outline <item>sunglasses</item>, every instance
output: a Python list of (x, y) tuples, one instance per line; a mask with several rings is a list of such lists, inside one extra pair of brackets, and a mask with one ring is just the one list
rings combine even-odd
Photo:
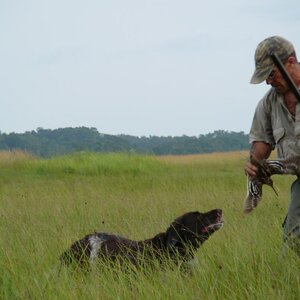
[(269, 81), (273, 80), (276, 76), (278, 72), (278, 70), (272, 70), (270, 74), (269, 75), (266, 80)]

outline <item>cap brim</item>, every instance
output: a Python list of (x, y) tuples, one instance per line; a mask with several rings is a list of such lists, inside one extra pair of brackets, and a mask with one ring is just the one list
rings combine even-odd
[(251, 84), (257, 84), (261, 83), (267, 79), (273, 68), (273, 65), (270, 65), (272, 66), (261, 68), (257, 68), (254, 73), (250, 81)]

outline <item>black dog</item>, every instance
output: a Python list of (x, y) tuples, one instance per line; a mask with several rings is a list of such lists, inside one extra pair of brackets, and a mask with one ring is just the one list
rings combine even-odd
[(142, 241), (134, 241), (116, 235), (105, 233), (95, 233), (87, 235), (80, 240), (72, 244), (70, 248), (63, 253), (60, 258), (62, 263), (67, 265), (74, 262), (82, 267), (88, 267), (99, 259), (107, 260), (111, 262), (117, 260), (121, 261), (126, 260), (137, 266), (143, 261), (156, 259), (162, 262), (164, 258), (169, 258), (176, 263), (183, 262), (187, 262), (194, 258), (194, 253), (209, 237), (213, 233), (223, 225), (221, 209), (216, 209), (205, 213), (195, 212), (189, 212), (175, 219), (166, 231), (155, 235), (153, 238)]

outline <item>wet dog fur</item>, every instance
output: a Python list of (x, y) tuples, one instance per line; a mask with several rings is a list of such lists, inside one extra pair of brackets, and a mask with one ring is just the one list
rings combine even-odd
[(205, 213), (201, 213), (196, 211), (186, 213), (174, 220), (165, 232), (159, 233), (153, 237), (145, 240), (137, 241), (132, 240), (113, 234), (97, 232), (87, 235), (72, 244), (60, 257), (62, 264), (65, 265), (75, 264), (83, 268), (88, 268), (95, 264), (99, 260), (111, 262), (119, 261), (126, 261), (132, 263), (135, 267), (147, 261), (157, 260), (162, 263), (166, 258), (177, 264), (184, 262), (189, 262), (194, 258), (194, 254), (207, 239), (217, 230), (223, 226), (222, 209), (215, 209)]

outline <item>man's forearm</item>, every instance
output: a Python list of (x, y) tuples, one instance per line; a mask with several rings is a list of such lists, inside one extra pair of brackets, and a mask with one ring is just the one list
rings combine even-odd
[(253, 158), (257, 160), (266, 159), (270, 156), (272, 149), (270, 145), (264, 142), (253, 142), (250, 151), (250, 156), (251, 154)]

